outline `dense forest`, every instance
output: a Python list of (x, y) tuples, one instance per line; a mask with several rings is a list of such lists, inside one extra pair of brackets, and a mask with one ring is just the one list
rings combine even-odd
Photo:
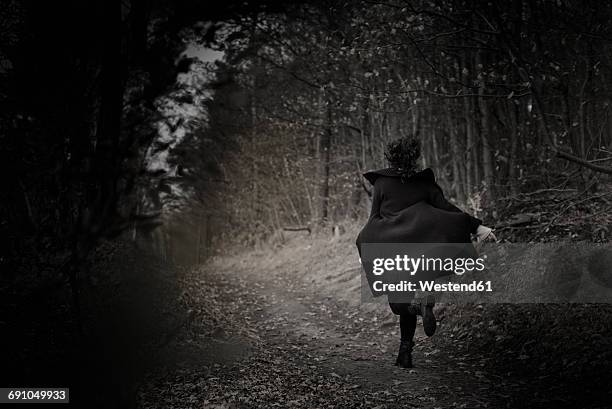
[[(212, 27), (217, 42), (209, 44), (226, 55), (214, 68), (215, 78), (209, 81), (206, 92), (215, 93), (207, 105), (208, 121), (192, 124), (187, 140), (175, 150), (176, 164), (183, 172), (198, 174), (202, 188), (194, 188), (204, 208), (197, 210), (204, 225), (216, 223), (209, 230), (221, 247), (231, 237), (249, 245), (296, 227), (313, 229), (356, 221), (368, 210), (369, 188), (361, 177), (363, 170), (384, 166), (383, 147), (389, 140), (404, 135), (416, 135), (423, 144), (422, 167), (435, 166), (440, 181), (458, 204), (499, 224), (509, 215), (501, 213), (518, 194), (544, 189), (562, 189), (577, 181), (595, 193), (609, 174), (610, 135), (606, 56), (608, 44), (606, 19), (610, 11), (605, 4), (584, 10), (577, 3), (517, 2), (513, 7), (483, 3), (366, 3), (350, 6), (333, 3), (289, 7), (282, 13), (259, 13)], [(218, 149), (220, 138), (231, 143), (205, 170), (191, 156), (193, 144), (209, 152)], [(592, 237), (605, 238), (608, 233), (594, 230)]]
[[(29, 345), (6, 365), (17, 380), (30, 380), (40, 364), (40, 380), (62, 361), (39, 359), (50, 348), (70, 360), (65, 380), (78, 376), (70, 369), (79, 365), (83, 338), (95, 343), (100, 305), (121, 316), (132, 304), (116, 309), (110, 293), (132, 298), (115, 274), (117, 258), (142, 266), (197, 265), (217, 255), (276, 246), (297, 235), (331, 235), (354, 230), (369, 214), (371, 189), (361, 173), (385, 166), (384, 146), (393, 139), (412, 134), (422, 145), (421, 167), (431, 167), (450, 200), (498, 229), (498, 239), (510, 242), (574, 240), (608, 243), (610, 235), (610, 176), (612, 168), (612, 5), (606, 2), (561, 0), (514, 0), (506, 2), (443, 0), (260, 2), (222, 2), (147, 0), (46, 2), (3, 0), (0, 6), (0, 158), (3, 180), (0, 208), (1, 271), (0, 328), (15, 335), (2, 340), (10, 350)], [(166, 308), (181, 300), (180, 289), (164, 287), (165, 279), (138, 275), (138, 268), (126, 267), (135, 277), (126, 288), (158, 285), (171, 292)], [(144, 311), (148, 302), (161, 302), (154, 291), (141, 300)], [(133, 341), (131, 332), (112, 347), (120, 349)], [(173, 332), (171, 323), (161, 339)]]
[[(76, 267), (101, 237), (108, 237), (130, 228), (150, 232), (162, 219), (185, 218), (218, 237), (217, 243), (249, 233), (250, 243), (288, 227), (335, 224), (357, 219), (368, 209), (368, 188), (360, 176), (364, 170), (384, 166), (383, 145), (393, 137), (414, 134), (423, 142), (423, 167), (435, 166), (440, 181), (458, 203), (473, 211), (496, 217), (508, 198), (538, 189), (564, 186), (564, 179), (578, 180), (596, 192), (602, 177), (609, 173), (610, 121), (609, 6), (601, 3), (587, 8), (573, 2), (514, 2), (512, 6), (470, 2), (322, 3), (286, 5), (277, 10), (266, 4), (211, 10), (197, 3), (135, 2), (110, 4), (45, 6), (7, 1), (3, 11), (3, 163), (11, 164), (3, 202), (4, 228), (19, 234), (6, 248), (24, 245), (31, 237), (53, 239), (53, 245), (67, 246)], [(93, 11), (99, 17), (91, 23), (86, 16)]]

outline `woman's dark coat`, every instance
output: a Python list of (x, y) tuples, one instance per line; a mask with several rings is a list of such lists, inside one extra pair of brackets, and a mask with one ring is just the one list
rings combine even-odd
[[(441, 189), (436, 181), (432, 170), (428, 168), (411, 176), (403, 184), (400, 175), (393, 167), (365, 173), (364, 177), (373, 185), (371, 214), (367, 222), (358, 235), (356, 242), (360, 255), (362, 243), (471, 243), (470, 234), (475, 232), (481, 221), (464, 212), (446, 200)], [(364, 264), (370, 287), (373, 278)], [(470, 256), (475, 256), (475, 250)]]

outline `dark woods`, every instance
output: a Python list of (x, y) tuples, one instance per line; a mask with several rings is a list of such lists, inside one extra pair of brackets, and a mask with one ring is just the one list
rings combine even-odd
[[(3, 177), (0, 210), (2, 318), (2, 332), (17, 334), (3, 340), (10, 351), (25, 343), (30, 349), (15, 355), (8, 378), (26, 381), (59, 365), (45, 351), (59, 351), (77, 367), (86, 356), (92, 368), (105, 367), (81, 341), (81, 337), (95, 338), (93, 304), (101, 303), (127, 280), (113, 260), (135, 258), (129, 266), (135, 286), (166, 277), (146, 277), (147, 263), (196, 263), (231, 246), (253, 246), (283, 240), (285, 236), (358, 223), (369, 210), (368, 186), (360, 176), (363, 171), (384, 165), (383, 148), (388, 141), (405, 134), (417, 135), (422, 144), (422, 167), (433, 166), (441, 184), (459, 205), (507, 230), (509, 240), (541, 240), (572, 236), (601, 242), (609, 239), (609, 176), (612, 172), (612, 6), (606, 2), (544, 1), (405, 1), (373, 2), (241, 3), (211, 6), (210, 2), (161, 0), (45, 2), (3, 0), (0, 11), (0, 151)], [(554, 194), (555, 203), (590, 198), (580, 209), (594, 217), (562, 220), (567, 210), (548, 212), (545, 194)], [(112, 352), (132, 346), (131, 332), (113, 346)], [(36, 324), (33, 336), (27, 323), (39, 320), (42, 310), (49, 325)], [(213, 50), (223, 54), (216, 62), (205, 56)], [(155, 292), (140, 299), (145, 309)], [(60, 379), (76, 379), (73, 371)]]
[[(229, 203), (214, 219), (226, 221), (220, 233), (250, 244), (272, 237), (289, 228), (347, 224), (362, 216), (369, 203), (360, 172), (384, 165), (383, 149), (386, 142), (403, 134), (419, 135), (423, 148), (422, 166), (435, 166), (439, 180), (457, 202), (476, 213), (487, 212), (501, 223), (514, 210), (517, 195), (544, 189), (574, 189), (576, 181), (589, 192), (604, 191), (610, 172), (609, 68), (606, 64), (610, 41), (606, 20), (611, 12), (607, 5), (593, 4), (586, 8), (573, 2), (516, 2), (507, 5), (483, 2), (439, 2), (327, 3), (289, 7), (282, 13), (260, 13), (244, 18), (239, 25), (226, 23), (218, 34), (226, 59), (217, 67), (217, 81), (210, 85), (216, 92), (204, 133), (211, 139), (223, 134), (237, 146), (225, 151), (220, 170), (226, 183), (207, 190)], [(536, 238), (528, 232), (521, 239)]]
[[(180, 58), (185, 45), (182, 31), (201, 19), (217, 19), (230, 10), (215, 10), (197, 2), (176, 5), (171, 2), (127, 1), (61, 2), (2, 1), (0, 12), (0, 130), (3, 185), (0, 209), (2, 246), (2, 307), (3, 385), (68, 384), (78, 386), (75, 401), (98, 401), (97, 405), (112, 407), (128, 403), (132, 360), (127, 360), (146, 340), (134, 339), (141, 327), (129, 328), (144, 317), (135, 315), (133, 309), (154, 307), (151, 294), (118, 295), (116, 279), (123, 279), (121, 286), (133, 290), (159, 279), (137, 261), (125, 257), (140, 257), (123, 243), (104, 247), (103, 240), (116, 239), (129, 228), (149, 231), (160, 224), (162, 209), (157, 196), (148, 201), (149, 193), (164, 190), (168, 174), (147, 170), (144, 159), (156, 136), (159, 114), (157, 98), (173, 89), (178, 73), (189, 68), (188, 60)], [(123, 268), (110, 264), (103, 273), (95, 269), (111, 258), (122, 258)], [(137, 284), (126, 284), (128, 274), (142, 276)], [(138, 298), (138, 302), (124, 304), (129, 298)]]

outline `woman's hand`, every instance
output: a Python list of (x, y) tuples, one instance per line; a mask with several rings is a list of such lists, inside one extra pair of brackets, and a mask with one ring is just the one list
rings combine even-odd
[(488, 239), (489, 239), (496, 241), (498, 240), (494, 234), (492, 229), (486, 226), (482, 225), (481, 225), (477, 227), (476, 234), (477, 242), (479, 243)]

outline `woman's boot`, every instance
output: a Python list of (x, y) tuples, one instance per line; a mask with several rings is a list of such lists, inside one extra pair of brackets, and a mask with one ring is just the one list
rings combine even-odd
[(407, 341), (402, 340), (400, 344), (399, 352), (396, 361), (396, 365), (402, 368), (413, 368), (412, 359), (412, 351), (414, 344), (413, 340)]
[(435, 299), (433, 295), (428, 295), (425, 299), (421, 304), (421, 312), (423, 324), (424, 331), (426, 335), (430, 337), (434, 335), (437, 327), (437, 324), (435, 316), (433, 312), (433, 308), (435, 304)]

